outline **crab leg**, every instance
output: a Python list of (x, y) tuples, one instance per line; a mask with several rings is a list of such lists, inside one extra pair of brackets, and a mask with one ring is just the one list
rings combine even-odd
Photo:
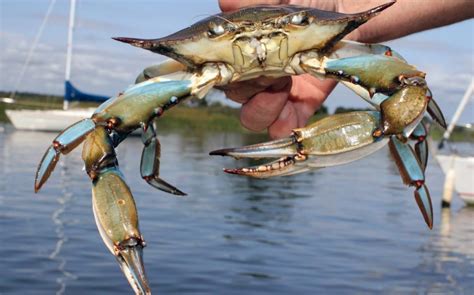
[(95, 123), (90, 119), (84, 119), (72, 125), (59, 134), (53, 141), (52, 145), (47, 150), (43, 156), (37, 169), (34, 188), (36, 193), (40, 190), (42, 186), (48, 179), (55, 167), (61, 154), (67, 154), (84, 141), (87, 135), (95, 129)]
[(155, 81), (152, 79), (131, 87), (121, 94), (104, 102), (94, 113), (91, 118), (82, 120), (74, 124), (67, 128), (54, 139), (52, 144), (45, 153), (37, 169), (35, 180), (35, 192), (38, 192), (42, 186), (48, 179), (54, 169), (61, 154), (67, 154), (83, 142), (87, 135), (93, 131), (99, 126), (106, 126), (113, 138), (113, 147), (117, 146), (129, 133), (152, 120), (153, 118), (158, 116), (190, 95), (192, 87), (190, 80), (168, 81)]
[[(310, 65), (309, 70), (316, 75), (324, 75), (342, 80), (343, 83), (371, 104), (385, 116), (391, 111), (392, 115), (386, 122), (396, 121), (397, 117), (404, 116), (399, 109), (400, 105), (405, 104), (403, 112), (412, 112), (411, 121), (407, 122), (398, 122), (400, 127), (398, 131), (408, 138), (415, 128), (421, 134), (424, 128), (416, 125), (421, 119), (426, 110), (436, 122), (445, 127), (446, 123), (443, 115), (435, 101), (433, 100), (431, 91), (427, 88), (424, 78), (425, 74), (408, 65), (400, 55), (384, 45), (365, 45), (347, 41), (341, 41), (334, 49), (330, 56), (322, 62), (318, 69), (317, 61), (309, 57), (303, 65)], [(427, 147), (422, 151), (424, 143), (416, 144), (417, 152), (423, 164), (427, 162)], [(396, 104), (385, 108), (392, 96), (398, 96), (397, 92), (406, 97), (406, 103), (399, 99), (395, 99)], [(412, 88), (411, 94), (403, 95), (404, 89)], [(416, 87), (424, 94), (417, 93)], [(413, 95), (417, 99), (413, 99), (410, 95)], [(392, 134), (397, 132), (391, 130)]]
[[(378, 105), (406, 81), (415, 78), (424, 79), (425, 74), (407, 63), (405, 59), (398, 53), (387, 46), (379, 44), (360, 44), (356, 42), (348, 41), (340, 41), (334, 48), (328, 58), (324, 58), (322, 62), (308, 54), (303, 60), (302, 68), (319, 77), (330, 77), (338, 79), (364, 99), (377, 108)], [(429, 99), (427, 110), (431, 117), (445, 129), (447, 125), (444, 117), (439, 107), (432, 97), (432, 93), (428, 90), (427, 96)]]
[(170, 193), (179, 194), (183, 193), (160, 179), (158, 175), (160, 148), (152, 126), (148, 126), (153, 119), (172, 107), (191, 94), (192, 84), (190, 80), (165, 81), (151, 79), (131, 87), (118, 96), (110, 99), (101, 105), (95, 112), (91, 118), (80, 121), (72, 125), (55, 138), (51, 147), (46, 152), (36, 172), (35, 191), (39, 190), (51, 174), (61, 154), (66, 154), (85, 141), (82, 155), (87, 173), (92, 181), (93, 211), (100, 234), (108, 249), (113, 253), (130, 284), (137, 294), (150, 294), (142, 259), (142, 250), (145, 244), (138, 227), (138, 215), (133, 197), (119, 170), (114, 148), (131, 132), (141, 126), (145, 130), (143, 138), (145, 146), (142, 157), (142, 176), (152, 185)]
[(152, 124), (149, 124), (147, 128), (143, 130), (142, 136), (142, 140), (144, 144), (144, 148), (142, 153), (141, 162), (141, 167), (140, 169), (142, 178), (146, 180), (148, 184), (158, 189), (175, 195), (182, 196), (187, 195), (172, 185), (163, 180), (159, 176), (160, 161), (161, 151), (161, 146), (159, 141), (157, 137)]
[(86, 170), (92, 181), (92, 199), (94, 216), (100, 234), (106, 246), (116, 258), (129, 283), (137, 294), (151, 294), (145, 273), (142, 257), (142, 249), (146, 245), (139, 230), (137, 209), (131, 192), (118, 168), (118, 164), (112, 142), (107, 132), (103, 126), (99, 126), (93, 132), (89, 134), (85, 143), (82, 156), (86, 166)]
[(391, 136), (390, 139), (389, 145), (392, 155), (393, 155), (403, 181), (406, 184), (415, 187), (414, 197), (426, 223), (430, 229), (432, 229), (433, 223), (433, 213), (432, 204), (429, 192), (425, 184), (425, 179), (423, 169), (415, 153), (411, 147), (401, 141), (395, 136)]
[[(369, 91), (370, 97), (379, 92), (386, 94), (390, 94), (399, 87), (403, 79), (414, 77), (424, 78), (425, 74), (414, 67), (405, 63), (394, 57), (379, 55), (363, 55), (359, 56), (337, 59), (329, 59), (323, 63), (322, 69), (325, 76), (330, 77), (360, 85)], [(321, 70), (315, 72), (316, 74), (321, 73)]]
[(437, 103), (436, 103), (434, 99), (430, 99), (429, 103), (428, 104), (427, 111), (430, 115), (439, 125), (445, 129), (447, 129), (447, 124), (443, 114)]
[(136, 79), (135, 84), (137, 84), (155, 77), (163, 76), (171, 74), (178, 72), (182, 72), (186, 70), (186, 67), (182, 64), (172, 59), (168, 59), (163, 62), (159, 64), (147, 67), (140, 73)]

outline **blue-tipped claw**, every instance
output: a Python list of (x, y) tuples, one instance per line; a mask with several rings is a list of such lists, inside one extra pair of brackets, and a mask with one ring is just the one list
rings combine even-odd
[(150, 294), (150, 290), (146, 276), (142, 257), (145, 244), (138, 226), (138, 214), (134, 199), (129, 187), (125, 182), (122, 175), (117, 166), (113, 166), (97, 170), (98, 175), (93, 182), (92, 193), (92, 206), (96, 223), (101, 237), (106, 246), (114, 255), (129, 283), (134, 290), (136, 294)]
[(92, 131), (95, 129), (95, 124), (93, 120), (89, 119), (84, 119), (72, 125), (63, 131), (53, 140), (53, 144), (46, 151), (37, 169), (36, 174), (34, 187), (35, 193), (39, 191), (44, 183), (48, 180), (58, 161), (61, 153), (63, 154), (67, 154), (84, 141), (85, 137)]
[(142, 178), (149, 184), (154, 187), (165, 192), (179, 196), (185, 196), (186, 194), (178, 189), (174, 186), (161, 179), (159, 176), (161, 147), (160, 143), (155, 133), (153, 126), (149, 125), (143, 132), (142, 136), (142, 140), (145, 146), (144, 147), (142, 154), (140, 170)]
[(433, 98), (431, 98), (428, 103), (427, 112), (429, 113), (433, 120), (435, 120), (439, 125), (445, 129), (447, 129), (447, 124), (443, 114), (441, 110)]
[(136, 294), (152, 294), (147, 280), (143, 262), (143, 246), (140, 242), (135, 239), (129, 239), (129, 245), (126, 245), (123, 249), (118, 251), (116, 258), (122, 270), (130, 284)]
[(424, 183), (425, 179), (423, 170), (419, 161), (412, 148), (408, 145), (399, 140), (395, 135), (390, 138), (389, 146), (398, 168), (401, 176), (405, 184), (416, 187), (415, 196), (416, 201), (426, 223), (430, 229), (432, 229), (433, 223), (433, 214), (431, 198), (427, 188)]
[(45, 153), (37, 169), (35, 179), (34, 190), (36, 194), (40, 190), (42, 186), (47, 180), (51, 174), (55, 167), (58, 161), (60, 156), (60, 152), (56, 151), (54, 147), (50, 146)]
[(415, 151), (420, 163), (423, 170), (424, 171), (426, 170), (428, 159), (428, 145), (426, 139), (427, 135), (428, 137), (428, 132), (424, 123), (420, 123), (420, 124), (416, 126), (410, 137), (412, 139), (417, 141), (415, 145)]
[(422, 168), (413, 150), (409, 145), (402, 142), (395, 136), (391, 136), (389, 144), (390, 149), (393, 156), (398, 167), (403, 180), (405, 184), (412, 185), (417, 181), (424, 181), (424, 173)]
[(429, 192), (427, 188), (423, 183), (422, 185), (418, 187), (415, 191), (414, 196), (418, 206), (428, 227), (432, 230), (433, 224), (433, 211), (432, 204)]
[(145, 178), (148, 184), (155, 188), (168, 193), (178, 196), (186, 196), (187, 194), (183, 192), (174, 186), (168, 183), (162, 179), (156, 176), (153, 177)]

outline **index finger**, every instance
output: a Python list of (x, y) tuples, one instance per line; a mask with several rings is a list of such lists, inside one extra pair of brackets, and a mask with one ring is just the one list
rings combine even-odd
[(227, 98), (229, 98), (239, 103), (245, 103), (252, 97), (258, 93), (268, 89), (274, 91), (278, 91), (286, 87), (291, 82), (291, 78), (287, 77), (276, 78), (270, 78), (263, 76), (258, 78), (244, 81), (234, 82), (230, 84), (220, 87), (220, 89), (224, 90)]
[(283, 1), (279, 0), (243, 0), (239, 1), (231, 0), (219, 0), (219, 5), (222, 11), (229, 11), (252, 5), (261, 4), (268, 4), (273, 5), (282, 4)]

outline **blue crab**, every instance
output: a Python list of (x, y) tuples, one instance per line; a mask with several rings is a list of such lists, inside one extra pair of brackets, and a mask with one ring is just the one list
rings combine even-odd
[[(426, 130), (421, 120), (427, 112), (444, 127), (445, 121), (426, 84), (425, 74), (406, 62), (400, 55), (386, 46), (377, 44), (364, 44), (341, 40), (349, 33), (394, 3), (390, 2), (361, 13), (344, 14), (296, 6), (256, 6), (209, 17), (185, 29), (166, 37), (157, 39), (114, 38), (120, 41), (170, 57), (167, 61), (147, 68), (137, 77), (136, 84), (102, 104), (91, 117), (72, 125), (57, 136), (42, 158), (36, 174), (35, 191), (39, 191), (52, 172), (61, 154), (67, 154), (84, 142), (82, 155), (87, 172), (92, 182), (92, 198), (94, 215), (101, 237), (118, 262), (130, 284), (137, 294), (149, 294), (150, 290), (143, 265), (142, 252), (145, 242), (139, 230), (137, 212), (132, 194), (119, 169), (115, 149), (133, 130), (141, 129), (144, 148), (141, 157), (141, 176), (153, 187), (175, 195), (185, 194), (159, 177), (160, 143), (151, 122), (173, 106), (190, 96), (203, 98), (211, 88), (263, 76), (278, 77), (308, 73), (317, 77), (337, 79), (350, 88), (374, 107), (374, 111), (363, 111), (329, 116), (307, 127), (294, 130), (290, 137), (252, 146), (214, 151), (211, 155), (225, 155), (237, 158), (278, 158), (267, 164), (245, 168), (225, 170), (230, 173), (262, 178), (299, 173), (317, 168), (343, 164), (367, 156), (388, 143), (404, 182), (415, 188), (415, 199), (427, 224), (431, 229), (433, 222), (432, 206), (424, 175), (428, 153), (426, 141)], [(415, 151), (407, 142), (415, 139)]]

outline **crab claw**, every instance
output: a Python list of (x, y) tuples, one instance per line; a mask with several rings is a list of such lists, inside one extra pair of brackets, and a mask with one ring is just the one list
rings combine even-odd
[(235, 169), (224, 169), (228, 173), (263, 178), (278, 176), (290, 175), (320, 168), (344, 164), (360, 159), (374, 152), (384, 146), (387, 142), (386, 138), (376, 138), (371, 134), (380, 127), (380, 114), (376, 112), (353, 112), (330, 116), (322, 119), (306, 127), (293, 130), (293, 134), (289, 137), (264, 143), (237, 148), (224, 149), (213, 151), (210, 155), (230, 156), (236, 158), (278, 158), (274, 161), (257, 166)]
[(122, 271), (126, 277), (136, 294), (151, 294), (151, 290), (150, 290), (143, 265), (143, 249), (144, 245), (142, 241), (132, 238), (127, 241), (125, 246), (120, 250), (117, 251), (116, 258)]
[(140, 171), (141, 169), (141, 175), (144, 180), (153, 187), (166, 192), (172, 194), (179, 196), (185, 196), (186, 194), (174, 186), (168, 183), (159, 177), (160, 160), (161, 152), (161, 145), (157, 137), (153, 126), (149, 125), (143, 132), (142, 136), (142, 140), (145, 146), (142, 153), (141, 164)]
[(441, 110), (435, 101), (431, 98), (429, 101), (428, 105), (427, 110), (430, 115), (439, 125), (445, 129), (447, 129), (447, 124), (443, 114)]
[(95, 124), (93, 120), (89, 119), (84, 119), (73, 124), (60, 133), (53, 141), (52, 145), (47, 150), (43, 156), (36, 172), (34, 188), (35, 193), (37, 193), (48, 179), (53, 171), (59, 159), (61, 154), (67, 154), (84, 141), (87, 135), (95, 129)]
[(402, 142), (395, 136), (391, 136), (389, 144), (390, 150), (393, 157), (398, 168), (403, 181), (407, 185), (415, 187), (414, 197), (422, 215), (428, 227), (432, 230), (433, 224), (433, 213), (431, 197), (428, 190), (425, 185), (425, 178), (423, 168), (413, 149), (409, 145)]
[(92, 200), (94, 217), (101, 237), (108, 249), (116, 258), (131, 287), (132, 287), (136, 294), (151, 294), (145, 272), (142, 256), (142, 250), (146, 245), (139, 230), (138, 223), (138, 215), (134, 200), (130, 190), (117, 167), (111, 167), (100, 170), (93, 183), (93, 189)]
[(422, 184), (415, 190), (414, 195), (417, 204), (428, 227), (431, 229), (433, 228), (433, 211), (431, 199), (429, 192), (426, 186), (427, 185)]

